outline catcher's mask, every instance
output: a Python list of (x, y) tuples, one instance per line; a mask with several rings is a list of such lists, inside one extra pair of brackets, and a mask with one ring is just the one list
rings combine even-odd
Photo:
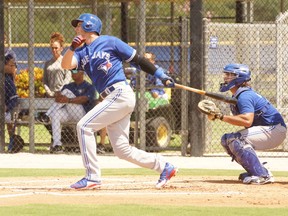
[(232, 63), (234, 64), (229, 64), (225, 66), (223, 70), (224, 76), (224, 82), (220, 84), (220, 92), (225, 92), (231, 89), (236, 86), (239, 86), (245, 82), (250, 81), (251, 79), (250, 74), (251, 76), (251, 73), (248, 66), (243, 64), (238, 64)]
[(81, 26), (85, 32), (95, 32), (99, 35), (101, 34), (102, 26), (102, 22), (99, 17), (93, 14), (85, 13), (83, 14), (81, 14), (78, 18), (71, 21), (71, 23), (73, 27), (77, 27), (77, 26), (79, 22), (83, 22), (81, 25)]

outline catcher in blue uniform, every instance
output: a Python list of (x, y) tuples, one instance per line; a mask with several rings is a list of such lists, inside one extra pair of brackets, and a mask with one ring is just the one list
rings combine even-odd
[(260, 161), (255, 151), (256, 150), (266, 150), (275, 148), (281, 144), (286, 137), (287, 128), (281, 115), (271, 103), (265, 98), (253, 90), (249, 84), (251, 73), (247, 65), (241, 64), (229, 64), (224, 67), (224, 83), (221, 83), (220, 90), (222, 92), (230, 91), (237, 100), (237, 104), (230, 107), (233, 115), (225, 115), (217, 108), (213, 102), (205, 100), (198, 103), (198, 109), (208, 115), (208, 118), (212, 120), (218, 119), (230, 124), (244, 127), (244, 129), (234, 132), (224, 134), (221, 139), (221, 144), (229, 155), (247, 171), (244, 173), (240, 174), (239, 179), (243, 181), (244, 184), (264, 184), (274, 182), (274, 178), (271, 172)]

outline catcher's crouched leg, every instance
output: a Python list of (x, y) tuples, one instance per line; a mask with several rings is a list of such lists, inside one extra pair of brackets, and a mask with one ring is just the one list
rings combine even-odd
[(231, 156), (233, 162), (236, 158), (236, 157), (232, 152), (229, 147), (229, 144), (237, 138), (240, 138), (241, 136), (241, 134), (239, 133), (232, 133), (228, 134), (224, 134), (221, 139), (221, 144), (225, 150), (228, 154), (229, 155)]
[(269, 175), (268, 171), (261, 163), (255, 151), (251, 145), (244, 141), (246, 140), (242, 138), (240, 133), (232, 133), (230, 134), (226, 134), (222, 137), (221, 142), (222, 145), (226, 150), (231, 157), (232, 154), (232, 158), (236, 160), (236, 162), (240, 164), (248, 173), (248, 175), (255, 176), (264, 177), (268, 177)]

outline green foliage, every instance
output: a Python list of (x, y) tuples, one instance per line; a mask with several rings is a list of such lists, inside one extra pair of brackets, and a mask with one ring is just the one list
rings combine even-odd
[[(73, 1), (67, 4), (51, 2), (38, 3), (33, 16), (36, 20), (29, 20), (27, 3), (11, 3), (10, 8), (6, 7), (4, 11), (5, 32), (8, 32), (9, 26), (11, 27), (12, 43), (28, 43), (32, 34), (29, 31), (28, 25), (33, 25), (35, 33), (34, 39), (36, 43), (48, 43), (49, 39), (49, 35), (53, 32), (58, 31), (64, 35), (67, 41), (71, 40), (75, 34), (74, 30), (71, 25), (71, 20), (77, 17), (82, 13), (92, 13), (91, 3), (86, 5), (81, 2)], [(189, 1), (180, 0), (173, 3), (166, 1), (147, 1), (146, 10), (146, 24), (152, 23), (156, 27), (151, 34), (148, 28), (146, 32), (147, 36), (146, 41), (173, 41), (178, 41), (179, 37), (175, 34), (175, 30), (171, 29), (170, 22), (177, 23), (180, 17), (185, 17), (189, 18), (190, 14)], [(97, 5), (97, 15), (103, 20), (103, 34), (111, 34), (121, 38), (121, 11), (119, 2), (114, 2), (104, 3), (100, 1)], [(215, 19), (212, 21), (229, 22), (235, 22), (235, 9), (236, 7), (235, 0), (203, 0), (203, 16), (206, 16), (206, 12), (210, 11)], [(254, 0), (254, 21), (261, 22), (270, 22), (275, 20), (275, 18), (280, 11), (280, 0), (276, 1), (272, 0)], [(137, 15), (139, 11), (138, 5), (130, 2), (128, 8), (128, 31), (129, 41), (133, 42), (137, 41), (137, 35), (140, 27), (136, 21)], [(108, 25), (112, 32), (107, 31)], [(154, 38), (155, 34), (161, 37)], [(285, 4), (283, 9), (287, 8)], [(17, 5), (21, 7), (13, 7)]]
[[(236, 1), (234, 0), (204, 0), (203, 7), (205, 12), (210, 11), (214, 17), (218, 17), (220, 18), (216, 19), (212, 21), (224, 22), (228, 21), (229, 22), (235, 22), (236, 8)], [(280, 2), (284, 0), (253, 0), (253, 9), (254, 7), (253, 16), (254, 22), (268, 22), (275, 21), (276, 16), (280, 13), (281, 9), (280, 6)], [(284, 10), (286, 9), (287, 11), (287, 4), (285, 5), (284, 3)], [(230, 19), (226, 18), (230, 17)]]

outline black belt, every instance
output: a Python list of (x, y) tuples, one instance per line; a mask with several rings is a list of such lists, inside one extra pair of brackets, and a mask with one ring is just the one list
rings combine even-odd
[(112, 84), (112, 86), (108, 87), (102, 92), (100, 94), (101, 98), (103, 99), (109, 95), (109, 94), (115, 90), (115, 88)]

